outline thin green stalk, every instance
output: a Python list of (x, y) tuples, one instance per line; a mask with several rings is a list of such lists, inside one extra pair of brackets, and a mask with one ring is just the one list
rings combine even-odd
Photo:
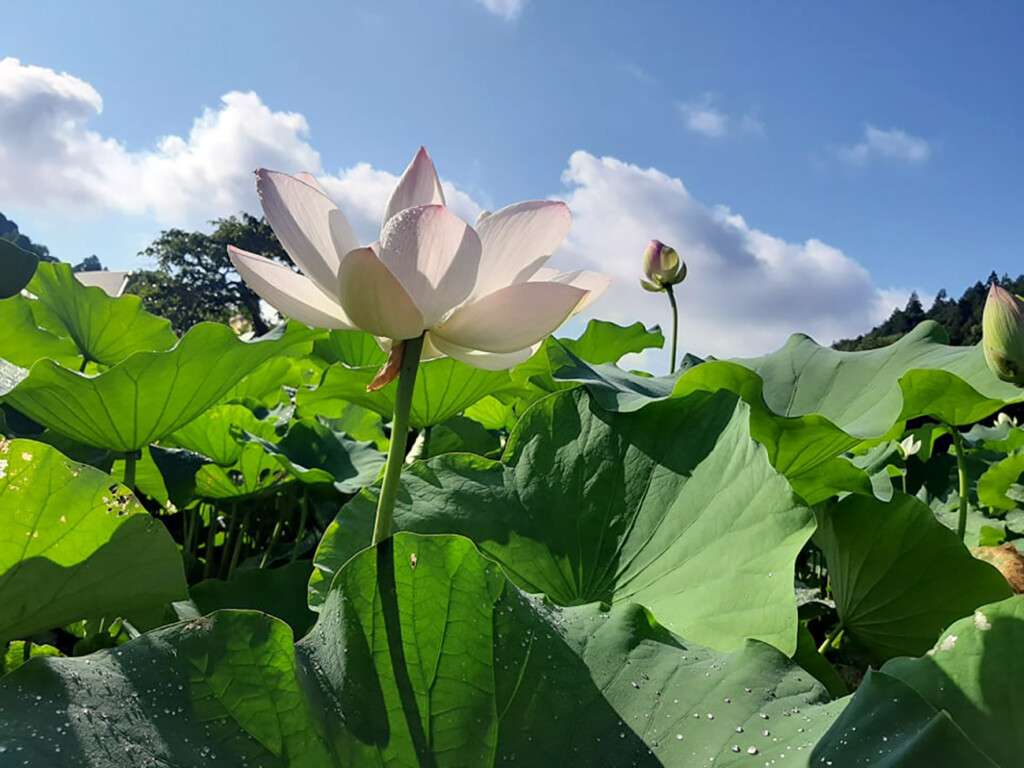
[(678, 308), (672, 285), (666, 285), (665, 289), (667, 293), (672, 310), (673, 319), (672, 326), (671, 359), (670, 374), (674, 374), (676, 369), (678, 329)]
[(216, 508), (212, 505), (207, 505), (209, 520), (209, 525), (207, 535), (205, 554), (204, 578), (211, 578), (213, 571), (213, 552), (215, 541), (217, 517), (216, 514)]
[(84, 373), (85, 370), (89, 361), (89, 358), (83, 355), (82, 361), (79, 370), (80, 373)]
[(393, 512), (399, 484), (401, 472), (405, 459), (409, 425), (409, 417), (416, 376), (424, 339), (420, 337), (404, 341), (403, 356), (399, 372), (387, 461), (377, 507), (372, 544), (377, 544), (391, 535)]
[(274, 511), (275, 523), (272, 530), (270, 538), (264, 550), (258, 566), (260, 569), (264, 568), (267, 564), (274, 546), (276, 545), (280, 537), (283, 527), (283, 521), (281, 515), (281, 494), (274, 495)]
[(300, 515), (294, 543), (290, 559), (290, 562), (294, 562), (297, 558), (299, 553), (301, 543), (303, 539), (308, 517), (308, 491), (304, 486), (300, 500)]
[(32, 646), (32, 642), (30, 639), (26, 639), (23, 644), (23, 661), (26, 662), (31, 658)]
[(233, 550), (236, 545), (236, 539), (239, 535), (239, 518), (237, 502), (232, 502), (229, 520), (229, 526), (221, 556), (221, 560), (218, 573), (220, 579), (226, 579), (230, 568), (230, 564)]
[(950, 426), (953, 437), (953, 441), (957, 462), (958, 477), (959, 511), (957, 527), (957, 534), (961, 541), (965, 539), (968, 507), (968, 482), (965, 453), (962, 436), (957, 428)]
[(243, 546), (245, 538), (245, 534), (251, 510), (247, 508), (244, 514), (233, 549), (227, 572), (224, 578), (229, 580), (237, 565)]

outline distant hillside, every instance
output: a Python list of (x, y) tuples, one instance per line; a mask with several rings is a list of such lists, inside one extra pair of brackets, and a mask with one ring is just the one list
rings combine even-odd
[(978, 282), (971, 286), (956, 300), (949, 298), (945, 289), (941, 290), (930, 308), (925, 310), (917, 294), (913, 293), (904, 308), (894, 310), (888, 319), (868, 332), (853, 339), (842, 339), (833, 345), (834, 349), (850, 351), (871, 349), (887, 345), (897, 340), (923, 320), (930, 319), (942, 325), (949, 334), (951, 344), (958, 345), (972, 345), (981, 340), (982, 313), (989, 285), (994, 282), (1017, 294), (1024, 294), (1024, 274), (1012, 279), (1007, 275), (997, 276), (993, 271), (984, 283)]
[[(51, 255), (48, 246), (33, 242), (28, 236), (20, 232), (18, 225), (0, 212), (0, 239), (8, 240), (24, 250), (34, 253), (43, 261), (54, 262), (61, 260)], [(99, 270), (106, 269), (96, 255), (91, 255), (72, 267), (75, 272)]]

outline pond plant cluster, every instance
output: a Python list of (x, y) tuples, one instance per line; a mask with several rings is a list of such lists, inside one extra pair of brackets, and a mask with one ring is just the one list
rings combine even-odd
[[(592, 320), (576, 339), (550, 335), (603, 291), (607, 279), (589, 272), (558, 273), (543, 265), (570, 228), (564, 204), (533, 200), (483, 215), (472, 228), (449, 212), (429, 156), (419, 152), (392, 195), (378, 241), (364, 247), (312, 177), (258, 173), (263, 210), (298, 271), (234, 248), (230, 254), (242, 279), (289, 320), (261, 338), (242, 339), (227, 325), (200, 323), (178, 337), (132, 295), (115, 298), (78, 282), (66, 265), (44, 263), (0, 240), (0, 764), (42, 768), (422, 766), (1020, 766), (1024, 752), (1024, 558), (1024, 430), (1014, 419), (1021, 391), (1020, 305), (1015, 296), (994, 295), (982, 345), (953, 348), (938, 325), (925, 323), (890, 347), (837, 353), (800, 334), (763, 358), (724, 360), (683, 357), (674, 373), (633, 371), (627, 361), (667, 343), (660, 329)], [(654, 240), (636, 266), (648, 290), (667, 293), (675, 320), (687, 268), (674, 250)]]

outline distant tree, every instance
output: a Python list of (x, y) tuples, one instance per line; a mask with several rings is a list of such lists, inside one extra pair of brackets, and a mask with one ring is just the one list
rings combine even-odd
[(77, 264), (72, 267), (73, 272), (92, 271), (99, 271), (107, 269), (102, 264), (97, 256), (94, 254), (87, 257)]
[(30, 238), (20, 232), (16, 223), (12, 220), (0, 213), (0, 238), (7, 240), (13, 243), (24, 250), (34, 253), (40, 260), (53, 262), (58, 260), (50, 255), (49, 249), (44, 245), (32, 242)]
[(833, 345), (836, 349), (850, 351), (871, 349), (887, 345), (899, 339), (924, 320), (932, 320), (943, 326), (949, 335), (950, 343), (956, 345), (972, 345), (981, 340), (981, 320), (989, 285), (994, 282), (1015, 293), (1024, 295), (1024, 274), (1012, 279), (1006, 274), (999, 276), (993, 271), (984, 282), (977, 282), (967, 288), (958, 300), (950, 299), (945, 289), (939, 291), (931, 307), (926, 312), (916, 293), (912, 293), (905, 307), (893, 311), (889, 318), (868, 332), (855, 338), (839, 340)]
[(289, 259), (267, 223), (262, 219), (244, 213), (212, 221), (213, 232), (191, 232), (175, 229), (163, 231), (140, 255), (156, 261), (157, 269), (137, 271), (130, 278), (127, 291), (140, 295), (147, 309), (170, 320), (179, 333), (197, 323), (206, 319), (225, 323), (238, 314), (248, 320), (257, 336), (266, 332), (270, 328), (261, 314), (259, 298), (238, 277), (228, 258), (226, 247), (231, 244), (245, 250), (290, 264)]

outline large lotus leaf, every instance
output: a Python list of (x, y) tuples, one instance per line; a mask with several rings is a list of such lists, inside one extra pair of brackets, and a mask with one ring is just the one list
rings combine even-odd
[(305, 597), (306, 587), (312, 568), (310, 560), (300, 560), (279, 568), (236, 570), (229, 580), (207, 579), (192, 586), (188, 592), (199, 613), (206, 614), (225, 608), (258, 610), (286, 621), (297, 637), (305, 636), (317, 617), (306, 605)]
[(570, 382), (556, 380), (551, 374), (561, 366), (566, 350), (579, 359), (595, 365), (619, 362), (625, 355), (641, 353), (649, 349), (661, 349), (666, 341), (659, 327), (648, 329), (640, 322), (627, 326), (621, 326), (611, 322), (593, 319), (589, 322), (581, 336), (575, 339), (547, 338), (532, 358), (512, 369), (511, 376), (516, 383), (530, 386), (530, 390), (522, 393), (526, 401), (531, 401), (544, 394), (561, 390), (573, 386)]
[(374, 445), (351, 440), (343, 434), (332, 430), (326, 423), (316, 419), (293, 421), (288, 431), (276, 444), (254, 435), (245, 436), (279, 461), (282, 466), (301, 482), (309, 484), (329, 483), (342, 493), (354, 493), (361, 488), (374, 482), (384, 465), (385, 457)]
[[(439, 358), (422, 363), (418, 370), (411, 408), (410, 421), (413, 427), (420, 428), (444, 422), (484, 397), (514, 388), (507, 371), (487, 371), (473, 367), (450, 358)], [(331, 409), (340, 401), (356, 404), (390, 419), (393, 412), (397, 381), (371, 393), (365, 389), (378, 372), (380, 366), (352, 367), (342, 364), (330, 365), (317, 389), (301, 389), (295, 397), (301, 416), (335, 415)]]
[(201, 467), (195, 474), (195, 496), (206, 499), (235, 501), (250, 497), (263, 495), (289, 478), (274, 455), (264, 450), (263, 446), (253, 442), (243, 444), (238, 461), (230, 467), (211, 464)]
[(624, 371), (613, 365), (592, 365), (563, 349), (557, 363), (555, 379), (585, 384), (589, 392), (607, 409), (623, 412), (635, 412), (655, 402), (696, 392), (726, 390), (736, 393), (750, 406), (750, 430), (755, 439), (765, 446), (773, 466), (787, 476), (796, 491), (809, 503), (818, 503), (840, 492), (873, 493), (871, 479), (867, 473), (841, 458), (840, 454), (859, 444), (861, 439), (847, 434), (821, 416), (786, 417), (777, 415), (766, 406), (762, 397), (762, 381), (756, 373), (736, 363), (721, 361), (695, 362), (676, 376), (648, 377)]
[[(747, 425), (749, 409), (730, 392), (702, 393), (654, 404), (635, 414), (606, 413), (580, 389), (545, 397), (524, 415), (510, 436), (501, 463), (469, 454), (449, 454), (415, 465), (405, 475), (395, 514), (396, 529), (466, 535), (504, 566), (516, 583), (531, 592), (542, 592), (559, 604), (638, 602), (650, 608), (664, 625), (701, 643), (725, 649), (737, 648), (747, 636), (763, 640), (790, 654), (795, 650), (797, 613), (792, 584), (796, 556), (815, 528), (812, 514), (796, 500), (785, 478), (772, 469), (762, 447), (751, 439)], [(311, 582), (311, 605), (324, 598), (329, 576), (370, 540), (375, 506), (374, 492), (365, 490), (345, 506), (323, 538), (315, 559), (318, 570)]]
[(174, 348), (161, 352), (138, 352), (98, 375), (88, 376), (62, 368), (50, 360), (40, 360), (29, 371), (0, 363), (0, 393), (5, 401), (38, 422), (82, 443), (123, 452), (135, 451), (176, 431), (206, 410), (250, 370), (294, 344), (308, 339), (313, 332), (300, 326), (287, 329), (283, 326), (250, 343), (239, 339), (226, 325), (202, 322), (188, 331)]
[(138, 351), (163, 351), (173, 346), (177, 340), (169, 321), (144, 311), (139, 296), (129, 295), (113, 298), (98, 287), (87, 287), (78, 281), (67, 264), (41, 262), (28, 289), (38, 298), (34, 310), (41, 325), (72, 339), (85, 359), (112, 366)]
[(0, 238), (0, 283), (0, 299), (6, 299), (18, 295), (30, 282), (38, 264), (38, 257), (33, 253), (23, 250), (8, 240)]
[(48, 768), (110, 768), (133, 765), (303, 766), (484, 767), (512, 764), (541, 767), (556, 759), (568, 765), (660, 767), (760, 765), (782, 753), (790, 765), (808, 764), (811, 748), (843, 704), (829, 704), (821, 686), (776, 650), (753, 641), (732, 654), (720, 655), (671, 635), (639, 606), (557, 608), (518, 589), (464, 538), (400, 535), (380, 548), (362, 552), (341, 572), (314, 630), (294, 647), (287, 625), (260, 613), (228, 611), (158, 630), (118, 648), (83, 659), (36, 659), (0, 681), (0, 750)]
[(254, 407), (258, 406), (270, 408), (288, 400), (285, 386), (295, 387), (301, 385), (301, 379), (296, 374), (295, 360), (290, 357), (277, 356), (257, 366), (249, 372), (222, 396), (221, 402), (239, 404)]
[(17, 366), (28, 367), (41, 358), (51, 358), (68, 367), (78, 367), (81, 361), (77, 346), (68, 338), (62, 337), (38, 326), (31, 307), (32, 301), (22, 296), (14, 296), (0, 301), (0, 358)]
[(1017, 596), (982, 608), (950, 627), (927, 655), (919, 659), (895, 658), (869, 677), (815, 751), (815, 760), (832, 760), (834, 765), (992, 767), (1009, 768), (1020, 765), (1024, 747), (1024, 701), (1019, 694), (1024, 687), (1024, 666), (1020, 662), (1020, 650), (1024, 645), (1024, 597)]
[(978, 478), (977, 491), (978, 500), (983, 504), (998, 510), (1008, 511), (1017, 508), (1018, 502), (1006, 494), (1024, 472), (1024, 452), (1012, 454), (994, 463)]
[(796, 334), (779, 350), (763, 357), (743, 360), (706, 362), (688, 369), (676, 377), (650, 378), (628, 373), (610, 365), (591, 365), (566, 351), (554, 378), (585, 383), (607, 408), (635, 411), (653, 401), (697, 390), (726, 388), (739, 394), (752, 406), (752, 433), (768, 450), (774, 466), (785, 474), (808, 502), (815, 503), (843, 490), (872, 494), (870, 476), (854, 467), (837, 463), (835, 457), (866, 439), (877, 440), (899, 426), (903, 420), (926, 416), (952, 424), (969, 424), (1024, 398), (1024, 391), (995, 378), (985, 364), (980, 347), (954, 347), (946, 344), (945, 330), (929, 320), (891, 346), (863, 352), (841, 352), (820, 346), (808, 337)]
[(876, 662), (902, 655), (920, 655), (933, 645), (940, 632), (957, 619), (972, 612), (978, 606), (1004, 598), (1012, 593), (1003, 576), (990, 565), (973, 557), (953, 532), (937, 521), (927, 506), (913, 497), (898, 493), (889, 504), (867, 497), (852, 495), (823, 511), (814, 540), (826, 555), (830, 581), (840, 622), (846, 634), (866, 650)]
[(245, 406), (234, 404), (222, 404), (209, 409), (165, 439), (166, 443), (193, 451), (209, 458), (218, 465), (229, 466), (239, 461), (242, 450), (241, 433), (255, 434), (270, 440), (275, 436), (274, 424), (269, 420), (260, 420)]
[(111, 477), (87, 465), (72, 462), (50, 446), (28, 440), (3, 441), (0, 451), (0, 642), (60, 626), (82, 618), (121, 615), (183, 598), (186, 585), (176, 545), (162, 524), (146, 513), (127, 489), (113, 481)]
[(987, 368), (980, 345), (969, 347), (949, 346), (945, 330), (928, 320), (891, 346), (863, 352), (842, 352), (819, 346), (808, 337), (794, 334), (782, 349), (765, 357), (736, 361), (757, 372), (764, 381), (764, 401), (776, 414), (790, 416), (818, 413), (846, 432), (866, 439), (886, 434), (899, 419), (926, 416), (954, 425), (972, 423), (998, 410), (1003, 404), (1024, 400), (1024, 390), (996, 378)]

